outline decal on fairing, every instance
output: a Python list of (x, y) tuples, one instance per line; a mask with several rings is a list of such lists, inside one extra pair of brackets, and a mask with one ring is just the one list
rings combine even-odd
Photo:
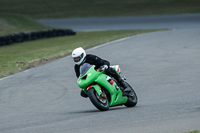
[(113, 85), (114, 81), (111, 77), (107, 76), (106, 80), (112, 85)]

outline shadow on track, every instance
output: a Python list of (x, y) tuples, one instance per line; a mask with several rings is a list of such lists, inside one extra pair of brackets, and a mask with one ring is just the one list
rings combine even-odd
[[(115, 106), (117, 107), (110, 107), (109, 110), (105, 111), (101, 111), (97, 109), (92, 110), (88, 110), (78, 111), (70, 112), (68, 113), (73, 114), (86, 113), (92, 113), (103, 112), (114, 111), (117, 110), (115, 111), (119, 110), (128, 109), (131, 109), (123, 106), (117, 106), (119, 107)], [(134, 106), (134, 108), (135, 108), (135, 107)]]

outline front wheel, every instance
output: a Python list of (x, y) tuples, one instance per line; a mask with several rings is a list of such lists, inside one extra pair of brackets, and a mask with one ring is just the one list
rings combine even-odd
[(127, 95), (128, 99), (127, 101), (124, 105), (128, 107), (132, 107), (136, 106), (137, 102), (138, 101), (137, 96), (133, 88), (127, 83), (128, 84), (128, 88), (129, 86), (131, 90), (132, 91), (128, 92), (128, 97)]
[(109, 103), (106, 95), (104, 91), (103, 90), (101, 96), (99, 96), (97, 92), (96, 92), (94, 88), (90, 88), (88, 91), (88, 95), (90, 100), (96, 108), (97, 108), (102, 111), (105, 111), (109, 109)]

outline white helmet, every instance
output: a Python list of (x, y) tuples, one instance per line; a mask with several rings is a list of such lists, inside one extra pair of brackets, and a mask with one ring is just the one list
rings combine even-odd
[(85, 50), (81, 47), (74, 49), (72, 53), (72, 57), (74, 60), (75, 64), (80, 65), (84, 60), (86, 56), (86, 54)]

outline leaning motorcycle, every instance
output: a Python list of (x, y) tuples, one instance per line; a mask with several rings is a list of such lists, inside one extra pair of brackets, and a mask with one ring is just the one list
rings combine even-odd
[[(128, 89), (127, 87), (126, 92), (122, 92), (120, 84), (112, 77), (110, 75), (106, 75), (103, 69), (99, 68), (100, 69), (95, 69), (95, 65), (91, 65), (87, 63), (84, 63), (80, 68), (80, 75), (77, 81), (78, 86), (87, 94), (90, 100), (96, 108), (102, 111), (105, 111), (109, 109), (109, 107), (124, 105), (128, 107), (134, 107), (137, 103), (138, 99), (136, 94), (132, 87), (126, 82), (128, 85)], [(109, 66), (112, 67), (120, 74), (121, 71), (120, 70), (119, 65), (114, 65), (116, 66)]]

